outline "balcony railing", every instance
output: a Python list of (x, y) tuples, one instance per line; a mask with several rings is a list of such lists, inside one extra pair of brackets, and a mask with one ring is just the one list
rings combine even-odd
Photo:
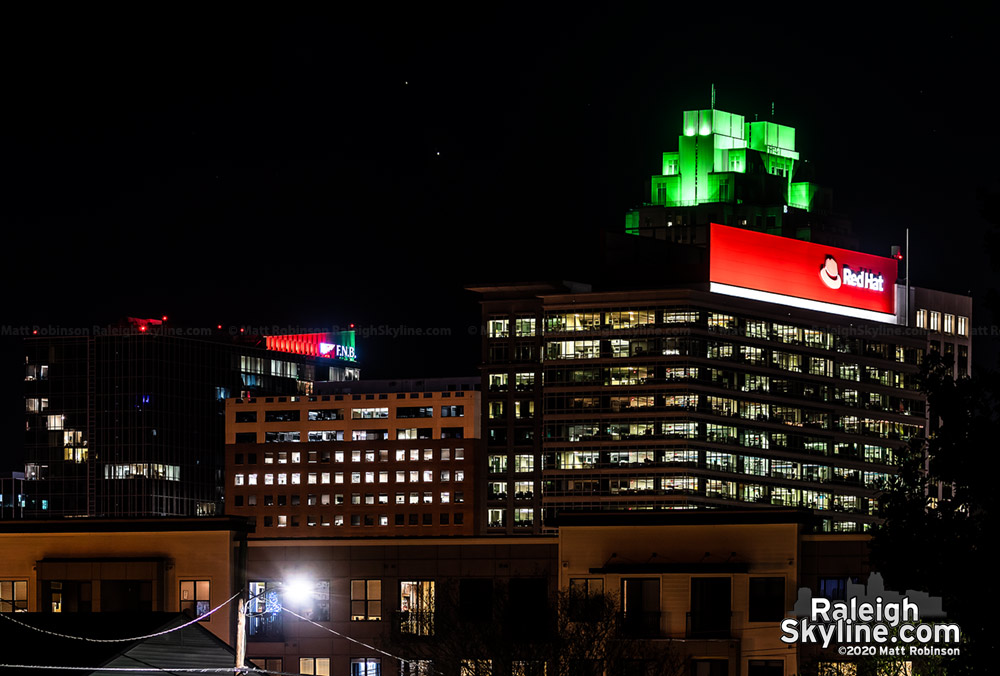
[(694, 639), (722, 639), (731, 637), (731, 621), (732, 613), (728, 611), (716, 611), (712, 612), (687, 612), (686, 617), (686, 637)]

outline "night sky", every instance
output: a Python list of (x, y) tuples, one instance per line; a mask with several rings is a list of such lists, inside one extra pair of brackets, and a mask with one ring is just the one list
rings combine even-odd
[[(662, 3), (628, 9), (523, 6), (347, 9), (339, 2), (335, 13), (300, 15), (163, 7), (63, 9), (5, 16), (2, 25), (4, 123), (2, 134), (3, 323), (8, 326), (93, 326), (125, 316), (167, 316), (177, 325), (318, 327), (353, 323), (377, 331), (401, 327), (450, 333), (450, 337), (358, 340), (364, 377), (474, 375), (479, 342), (468, 337), (479, 311), (465, 284), (502, 279), (557, 279), (573, 272), (573, 258), (593, 248), (602, 229), (622, 230), (625, 211), (645, 199), (648, 176), (659, 171), (662, 150), (676, 150), (683, 109), (708, 108), (714, 82), (718, 109), (768, 119), (795, 127), (800, 155), (815, 165), (817, 181), (834, 189), (834, 209), (852, 219), (863, 251), (886, 255), (911, 227), (912, 283), (984, 297), (994, 278), (985, 249), (981, 194), (997, 188), (998, 129), (993, 92), (997, 61), (991, 33), (997, 17), (951, 10), (819, 15), (817, 6), (799, 5), (800, 20), (761, 8), (734, 15), (718, 9), (683, 12)], [(4, 416), (0, 439), (8, 449), (21, 443), (20, 340), (1, 336)], [(977, 343), (978, 354), (996, 354), (995, 337)], [(979, 303), (974, 325), (992, 324)]]

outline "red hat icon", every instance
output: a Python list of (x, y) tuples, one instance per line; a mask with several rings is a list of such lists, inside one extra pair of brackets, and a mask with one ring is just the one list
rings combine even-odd
[(828, 254), (823, 264), (820, 268), (820, 277), (824, 284), (828, 287), (835, 290), (840, 288), (842, 284), (842, 280), (837, 262), (833, 256)]

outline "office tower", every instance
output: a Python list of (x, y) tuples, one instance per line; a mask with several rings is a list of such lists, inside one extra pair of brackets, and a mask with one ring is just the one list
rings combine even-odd
[(475, 472), (480, 446), (480, 405), (479, 378), (452, 379), (438, 378), (414, 381), (371, 381), (323, 384), (318, 393), (308, 396), (235, 398), (227, 400), (227, 513), (249, 517), (256, 524), (254, 538), (337, 537), (415, 537), (472, 535), (478, 532), (475, 506), (479, 500)]
[(222, 497), (224, 445), (224, 400), (231, 395), (248, 394), (298, 395), (311, 393), (316, 381), (356, 379), (358, 374), (353, 332), (244, 338), (236, 331), (173, 328), (159, 320), (131, 319), (118, 326), (91, 330), (86, 335), (33, 337), (25, 339), (25, 408), (26, 426), (25, 465), (26, 518), (45, 518), (88, 516), (190, 516), (220, 513)]

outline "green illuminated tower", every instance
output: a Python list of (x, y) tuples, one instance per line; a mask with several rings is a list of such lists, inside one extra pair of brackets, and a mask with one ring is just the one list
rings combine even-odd
[(833, 215), (831, 191), (811, 181), (811, 166), (800, 158), (795, 148), (795, 128), (768, 121), (746, 121), (744, 116), (713, 109), (685, 111), (677, 151), (663, 152), (662, 173), (651, 177), (649, 201), (626, 214), (626, 233), (683, 242), (704, 243), (707, 223), (716, 222), (786, 236), (850, 248), (855, 245), (848, 222)]

